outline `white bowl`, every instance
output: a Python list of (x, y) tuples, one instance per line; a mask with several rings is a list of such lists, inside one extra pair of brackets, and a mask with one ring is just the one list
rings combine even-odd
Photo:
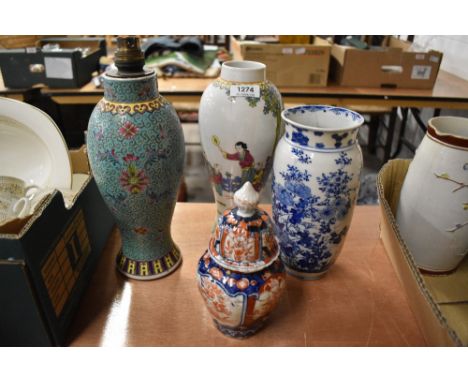
[(72, 171), (67, 145), (58, 127), (48, 115), (39, 109), (26, 103), (6, 98), (0, 97), (0, 175), (11, 176), (22, 179), (28, 184), (34, 184), (42, 188), (52, 188), (71, 189)]

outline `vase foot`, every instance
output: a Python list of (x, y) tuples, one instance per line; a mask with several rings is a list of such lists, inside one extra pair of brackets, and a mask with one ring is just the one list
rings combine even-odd
[(315, 272), (311, 273), (294, 270), (290, 268), (285, 265), (286, 272), (292, 276), (293, 276), (300, 279), (307, 280), (316, 280), (320, 279), (325, 276), (325, 275), (328, 271), (328, 269), (324, 271), (320, 272)]
[(227, 336), (232, 338), (241, 339), (247, 338), (253, 335), (263, 328), (265, 321), (262, 320), (247, 328), (234, 328), (226, 326), (221, 324), (215, 320), (213, 320), (218, 330)]
[(434, 276), (446, 276), (455, 273), (458, 268), (458, 264), (454, 269), (446, 270), (436, 270), (420, 267), (418, 265), (418, 268), (421, 273), (425, 275)]
[(121, 251), (116, 259), (117, 269), (126, 277), (138, 280), (152, 280), (164, 277), (175, 271), (182, 262), (182, 257), (178, 248), (174, 246), (172, 251), (157, 259), (145, 261), (146, 260), (135, 260), (125, 257)]

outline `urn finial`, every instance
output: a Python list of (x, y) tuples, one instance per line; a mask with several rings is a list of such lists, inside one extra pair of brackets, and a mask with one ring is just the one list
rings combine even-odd
[(235, 192), (234, 197), (234, 202), (238, 209), (238, 215), (245, 217), (251, 217), (255, 213), (259, 200), (259, 195), (250, 182), (251, 181), (247, 181), (240, 189)]

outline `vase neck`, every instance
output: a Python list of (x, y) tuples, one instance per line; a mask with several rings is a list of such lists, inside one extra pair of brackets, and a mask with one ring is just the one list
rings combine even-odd
[(300, 146), (302, 148), (317, 151), (342, 151), (347, 150), (356, 144), (358, 131), (357, 127), (342, 131), (311, 130), (297, 127), (287, 123), (285, 123), (285, 139), (290, 143), (296, 146)]
[(458, 149), (467, 150), (468, 148), (468, 118), (445, 116), (440, 117), (435, 117), (429, 120), (428, 123), (427, 134), (429, 138), (441, 144)]
[(104, 86), (104, 97), (107, 101), (119, 103), (137, 103), (149, 101), (157, 98), (159, 94), (158, 91), (156, 76), (154, 73), (146, 76), (133, 78), (116, 78), (105, 75), (103, 76)]
[(321, 151), (339, 151), (346, 150), (352, 147), (356, 144), (357, 136), (359, 127), (363, 124), (364, 118), (359, 114), (353, 111), (339, 107), (323, 105), (304, 105), (285, 109), (282, 113), (282, 118), (285, 124), (286, 133), (285, 137), (291, 144), (300, 146), (306, 149)]
[(265, 81), (266, 77), (265, 73), (266, 71), (266, 66), (261, 63), (253, 61), (230, 61), (223, 63), (220, 76), (224, 81), (240, 82), (261, 82)]

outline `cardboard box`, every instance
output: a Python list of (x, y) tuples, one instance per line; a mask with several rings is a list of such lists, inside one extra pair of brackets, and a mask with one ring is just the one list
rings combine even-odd
[(37, 35), (0, 35), (0, 48), (8, 49), (21, 48), (28, 46), (34, 46), (38, 40), (45, 36)]
[(114, 224), (113, 218), (103, 200), (89, 171), (86, 154), (82, 149), (70, 153), (74, 170), (74, 178), (81, 178), (70, 208), (65, 208), (63, 195), (57, 189), (41, 203), (39, 208), (30, 218), (19, 219), (0, 227), (0, 346), (39, 346), (64, 345), (67, 330), (112, 228)]
[(454, 273), (439, 275), (420, 273), (408, 248), (403, 241), (395, 219), (401, 188), (411, 160), (394, 160), (388, 162), (380, 171), (377, 179), (381, 213), (381, 237), (388, 256), (406, 292), (411, 307), (428, 345), (433, 346), (468, 346), (468, 257), (463, 261)]
[(231, 48), (234, 60), (247, 60), (263, 62), (266, 66), (266, 77), (277, 86), (290, 87), (305, 87), (326, 86), (327, 84), (331, 51), (331, 45), (325, 40), (315, 37), (313, 44), (277, 44), (261, 43), (249, 41), (239, 41), (231, 36)]
[(435, 83), (443, 56), (441, 52), (431, 50), (426, 53), (411, 51), (412, 43), (392, 37), (386, 40), (386, 45), (380, 50), (365, 50), (333, 44), (332, 48), (331, 75), (331, 81), (341, 86), (358, 87), (375, 87), (432, 89)]

